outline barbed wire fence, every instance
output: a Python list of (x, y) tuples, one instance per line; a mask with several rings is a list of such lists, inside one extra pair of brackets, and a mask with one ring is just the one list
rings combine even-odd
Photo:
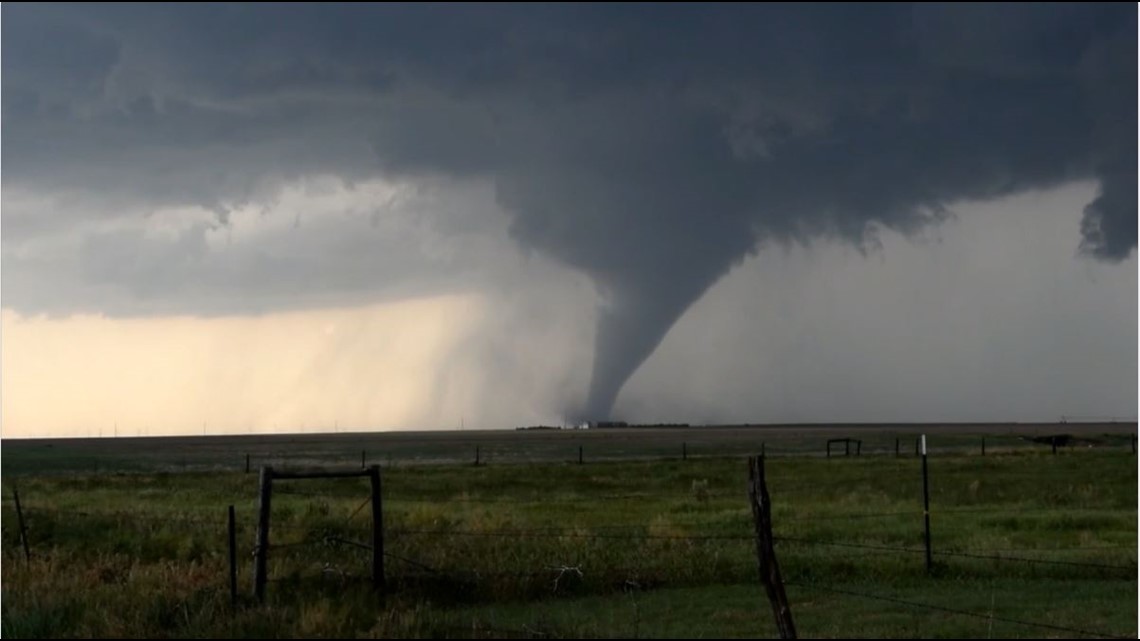
[[(450, 438), (423, 449), (364, 440), (353, 443), (348, 432), (288, 436), (288, 445), (277, 446), (255, 441), (223, 446), (208, 439), (188, 441), (169, 453), (153, 453), (144, 459), (125, 457), (100, 444), (104, 439), (89, 439), (54, 471), (35, 466), (26, 469), (15, 461), (7, 474), (146, 474), (158, 472), (208, 473), (224, 471), (254, 473), (263, 466), (281, 467), (354, 466), (358, 463), (362, 470), (372, 464), (391, 466), (472, 463), (476, 466), (495, 464), (583, 463), (588, 462), (678, 460), (738, 457), (757, 450), (769, 457), (828, 457), (827, 440), (849, 442), (838, 457), (905, 457), (918, 454), (916, 434), (910, 431), (896, 432), (886, 429), (876, 436), (862, 435), (857, 427), (846, 436), (832, 438), (841, 432), (832, 430), (819, 437), (784, 439), (779, 443), (765, 443), (762, 437), (706, 441), (693, 434), (693, 441), (669, 434), (663, 443), (634, 449), (623, 443), (592, 439), (587, 432), (556, 430), (557, 442), (543, 442), (534, 454), (521, 453), (517, 441), (491, 436)], [(1136, 431), (1121, 431), (1117, 425), (1134, 425), (1134, 420), (1101, 421), (1109, 431), (1102, 434), (1070, 434), (1073, 424), (1087, 421), (1075, 421), (1033, 425), (1034, 430), (1011, 424), (1009, 433), (957, 434), (939, 448), (939, 453), (971, 456), (1058, 451), (1080, 447), (1137, 451)], [(607, 429), (592, 432), (614, 432)]]
[[(425, 559), (384, 549), (381, 556), (396, 563), (386, 579), (393, 590), (441, 580), (473, 592), (489, 581), (528, 580), (555, 595), (578, 593), (570, 588), (600, 573), (624, 578), (626, 589), (643, 589), (636, 577), (646, 574), (646, 568), (597, 566), (577, 561), (555, 562), (514, 569), (443, 566)], [(358, 540), (361, 515), (374, 498), (370, 493), (346, 515), (318, 525), (279, 523), (272, 528), (285, 535), (283, 541), (270, 543), (264, 549), (289, 554), (319, 550), (322, 557), (307, 575), (297, 569), (266, 577), (266, 582), (279, 585), (315, 579), (335, 588), (376, 582), (358, 556), (375, 552), (374, 542)], [(423, 527), (396, 526), (383, 529), (382, 536), (398, 542), (437, 539), (473, 539), (494, 541), (496, 545), (533, 539), (568, 541), (583, 540), (631, 543), (682, 542), (690, 546), (731, 544), (750, 545), (756, 541), (756, 534), (715, 532), (652, 533), (642, 524), (601, 524), (588, 528), (557, 526), (501, 528)], [(1130, 579), (1138, 572), (1136, 562), (1106, 563), (1055, 557), (1088, 552), (1123, 552), (1135, 559), (1136, 545), (1099, 545), (1048, 548), (953, 548), (930, 551), (939, 559), (1051, 567), (1074, 572), (1076, 577), (1091, 576)], [(35, 534), (50, 520), (92, 519), (121, 528), (140, 527), (156, 524), (222, 532), (230, 525), (219, 509), (219, 517), (150, 513), (134, 510), (107, 511), (29, 506), (26, 494), (18, 512), (19, 541), (29, 550), (29, 531)], [(927, 603), (826, 584), (793, 573), (785, 586), (847, 598), (870, 600), (919, 611), (937, 611), (954, 616), (989, 620), (1026, 628), (1095, 637), (1114, 638), (1114, 634), (1057, 624), (1039, 619), (1000, 616), (939, 603)], [(846, 554), (896, 554), (904, 556), (927, 554), (926, 548), (775, 534), (772, 538), (779, 548), (810, 547), (842, 550)], [(915, 517), (916, 511), (889, 510), (824, 514), (798, 515), (777, 512), (776, 526), (812, 521), (893, 519)], [(546, 638), (558, 635), (557, 630), (476, 625), (446, 628), (476, 638)], [(381, 492), (382, 504), (418, 503), (525, 504), (541, 501), (508, 497), (465, 497), (442, 499), (438, 497), (386, 496)], [(564, 497), (559, 502), (621, 502), (694, 495), (692, 490), (600, 494), (593, 497)], [(1024, 508), (948, 506), (932, 512), (940, 516), (1052, 512), (1058, 508)], [(330, 496), (329, 492), (282, 489), (278, 493), (319, 501)], [(774, 492), (775, 497), (820, 491), (819, 485), (787, 486)], [(743, 491), (701, 491), (705, 499), (743, 499)], [(21, 497), (15, 491), (1, 503), (5, 509), (14, 509)], [(257, 542), (251, 548), (241, 550), (236, 556), (248, 559), (258, 554)], [(242, 524), (237, 528), (247, 534), (257, 530)], [(50, 537), (36, 542), (50, 544)]]

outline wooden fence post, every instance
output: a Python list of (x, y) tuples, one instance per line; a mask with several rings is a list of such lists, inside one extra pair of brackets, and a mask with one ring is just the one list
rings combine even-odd
[(1057, 439), (1056, 435), (1051, 437), (1052, 454), (1055, 455), (1057, 454)]
[(17, 488), (13, 486), (13, 495), (20, 533), (20, 538), (24, 553), (26, 563), (30, 563), (30, 554), (28, 541), (25, 522), (22, 513), (21, 505)]
[(366, 469), (366, 451), (362, 449), (361, 454), (361, 468), (362, 470)]
[(927, 453), (925, 435), (921, 435), (921, 442), (922, 469), (923, 483), (924, 516), (925, 530), (925, 551), (926, 569), (929, 574), (932, 570), (932, 557), (930, 527), (929, 497), (928, 478)]
[(580, 445), (578, 449), (578, 464), (583, 464), (583, 446)]
[(269, 544), (269, 532), (273, 469), (269, 466), (263, 466), (260, 472), (259, 491), (258, 527), (256, 537), (254, 581), (254, 596), (260, 602), (264, 601), (266, 583), (267, 579), (267, 556)]
[(383, 592), (385, 588), (383, 527), (382, 500), (382, 484), (379, 465), (372, 465), (369, 475), (371, 488), (372, 526), (372, 575), (373, 585), (376, 590)]
[(236, 527), (234, 506), (230, 505), (227, 510), (228, 514), (228, 532), (229, 564), (231, 603), (233, 607), (237, 607), (237, 573), (236, 550)]
[(764, 457), (749, 457), (749, 497), (754, 520), (755, 537), (760, 578), (764, 586), (773, 611), (779, 634), (781, 639), (796, 639), (797, 637), (791, 612), (788, 602), (774, 549), (771, 525), (770, 501), (764, 475)]
[(984, 457), (986, 453), (986, 440), (984, 436), (983, 436), (981, 440), (981, 455)]
[(685, 461), (687, 460), (687, 443), (683, 442), (682, 445), (682, 460)]
[(896, 436), (895, 443), (895, 454), (896, 458), (899, 457), (900, 453), (900, 439)]
[(245, 473), (249, 474), (250, 470), (250, 456), (247, 452), (245, 455)]
[(480, 463), (480, 448), (477, 444), (475, 450), (475, 458), (474, 465), (479, 467)]

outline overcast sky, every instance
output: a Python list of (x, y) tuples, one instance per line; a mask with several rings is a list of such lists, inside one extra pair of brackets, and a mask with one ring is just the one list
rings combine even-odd
[(666, 421), (1054, 420), (1063, 415), (1135, 417), (1137, 404), (1137, 9), (1135, 5), (582, 6), (5, 5), (2, 10), (2, 214), (3, 428), (5, 436), (317, 429), (499, 427), (587, 418)]

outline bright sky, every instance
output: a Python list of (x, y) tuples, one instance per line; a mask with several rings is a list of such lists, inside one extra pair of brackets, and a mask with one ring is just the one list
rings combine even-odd
[(74, 436), (201, 433), (320, 430), (381, 426), (390, 429), (419, 422), (431, 396), (435, 372), (446, 366), (443, 360), (480, 309), (475, 297), (453, 296), (349, 309), (330, 309), (256, 316), (204, 318), (178, 317), (119, 319), (85, 315), (62, 318), (23, 318), (10, 311), (3, 311), (3, 412), (5, 437), (45, 435)]

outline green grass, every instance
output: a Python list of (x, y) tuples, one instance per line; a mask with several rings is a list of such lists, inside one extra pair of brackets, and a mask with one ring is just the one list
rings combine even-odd
[[(229, 606), (224, 506), (237, 507), (241, 593), (249, 595), (258, 475), (235, 472), (146, 473), (74, 476), (23, 476), (3, 483), (6, 498), (17, 483), (29, 526), (32, 562), (23, 562), (11, 500), (3, 502), (3, 593), (0, 634), (13, 637), (430, 637), (551, 636), (739, 637), (772, 636), (776, 628), (757, 576), (742, 458), (500, 465), (398, 466), (384, 469), (384, 511), (389, 592), (385, 600), (368, 589), (369, 551), (349, 543), (369, 541), (366, 479), (275, 482), (267, 604)], [(1003, 617), (1125, 636), (1136, 632), (1137, 465), (1127, 450), (1094, 448), (1053, 455), (1039, 450), (981, 456), (947, 455), (930, 458), (931, 517), (935, 567), (929, 576), (924, 565), (921, 467), (916, 457), (775, 457), (766, 463), (779, 558), (801, 637), (1066, 637), (1063, 631), (1002, 622)], [(985, 614), (982, 619), (822, 590), (810, 585)], [(949, 553), (1047, 560), (1050, 564), (953, 556)]]
[[(958, 609), (993, 615), (997, 621), (896, 605), (885, 602), (830, 594), (792, 586), (787, 588), (798, 630), (804, 637), (927, 638), (1049, 638), (1060, 633), (1056, 630), (1012, 624), (1000, 620), (1026, 617), (1025, 601), (1058, 601), (1056, 606), (1031, 613), (1030, 620), (1046, 624), (1080, 620), (1092, 631), (1129, 630), (1136, 622), (1127, 613), (1114, 611), (1110, 604), (1121, 601), (1114, 585), (1090, 586), (1079, 580), (1028, 580), (1000, 579), (987, 582), (981, 590), (947, 580), (932, 586), (926, 579), (870, 588), (864, 583), (832, 584), (828, 587), (933, 604), (951, 604)], [(562, 631), (588, 636), (703, 638), (750, 638), (774, 635), (769, 606), (755, 585), (734, 585), (662, 589), (648, 592), (628, 591), (620, 595), (586, 597), (570, 601), (551, 601), (463, 608), (448, 613), (447, 626), (476, 632), (483, 629)], [(1092, 611), (1057, 600), (1057, 595), (1076, 591), (1100, 605)]]

